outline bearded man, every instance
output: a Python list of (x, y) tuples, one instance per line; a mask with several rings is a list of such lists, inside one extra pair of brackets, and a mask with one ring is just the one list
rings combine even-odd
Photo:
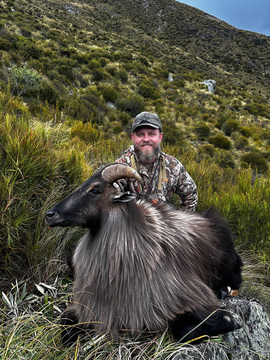
[(121, 180), (118, 184), (122, 191), (128, 191), (138, 194), (138, 198), (143, 198), (154, 202), (163, 201), (169, 202), (172, 198), (173, 194), (179, 195), (181, 208), (188, 211), (194, 211), (198, 201), (197, 187), (193, 180), (184, 167), (181, 162), (174, 157), (161, 151), (161, 142), (163, 137), (162, 126), (159, 116), (155, 113), (143, 112), (136, 116), (133, 123), (131, 136), (134, 144), (128, 149), (124, 153), (120, 158), (115, 161), (118, 163), (124, 163), (134, 168), (139, 173), (143, 180), (143, 186), (133, 178)]

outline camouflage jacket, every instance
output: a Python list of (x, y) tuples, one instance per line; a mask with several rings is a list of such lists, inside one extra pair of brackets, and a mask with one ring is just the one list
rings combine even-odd
[(148, 169), (137, 160), (133, 145), (119, 158), (115, 161), (118, 163), (124, 163), (135, 168), (143, 179), (143, 187), (134, 179), (123, 179), (119, 184), (123, 191), (130, 191), (139, 194), (138, 197), (149, 198), (155, 202), (160, 200), (169, 202), (171, 199), (174, 193), (180, 196), (180, 206), (184, 209), (190, 211), (194, 211), (198, 200), (197, 188), (195, 183), (179, 160), (170, 155), (160, 152), (160, 155)]

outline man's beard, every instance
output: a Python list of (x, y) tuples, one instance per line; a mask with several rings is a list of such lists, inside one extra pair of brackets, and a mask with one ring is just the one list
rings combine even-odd
[(157, 157), (160, 151), (160, 145), (156, 146), (158, 147), (153, 147), (146, 149), (143, 150), (135, 146), (134, 149), (136, 154), (139, 161), (144, 164), (147, 163), (152, 163)]

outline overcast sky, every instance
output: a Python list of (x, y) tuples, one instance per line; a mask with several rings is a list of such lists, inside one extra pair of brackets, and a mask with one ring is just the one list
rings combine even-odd
[(224, 21), (229, 24), (239, 29), (247, 30), (256, 32), (270, 36), (270, 0), (178, 0), (178, 1), (197, 8)]

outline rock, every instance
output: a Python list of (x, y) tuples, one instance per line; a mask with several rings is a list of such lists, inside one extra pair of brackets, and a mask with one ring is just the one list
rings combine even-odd
[(208, 90), (209, 92), (214, 94), (215, 93), (216, 81), (211, 79), (209, 79), (204, 81), (201, 83), (207, 86), (208, 86)]
[(267, 313), (263, 305), (261, 305), (258, 301), (245, 299), (236, 297), (236, 298), (227, 298), (225, 305), (227, 309), (237, 314), (242, 318), (244, 325), (242, 328), (231, 333), (223, 335), (223, 339), (230, 345), (231, 352), (236, 360), (241, 360), (270, 359), (270, 321)]
[(196, 346), (188, 345), (183, 347), (172, 359), (175, 360), (181, 360), (190, 359), (199, 360), (203, 359), (212, 360), (270, 360), (270, 320), (264, 306), (260, 304), (257, 300), (249, 300), (245, 298), (235, 297), (229, 297), (223, 301), (224, 307), (229, 311), (234, 313), (239, 317), (243, 324), (242, 328), (222, 336), (222, 342), (215, 342), (213, 339), (200, 344)]
[(174, 80), (171, 74), (169, 74), (168, 77), (168, 81), (171, 82)]

